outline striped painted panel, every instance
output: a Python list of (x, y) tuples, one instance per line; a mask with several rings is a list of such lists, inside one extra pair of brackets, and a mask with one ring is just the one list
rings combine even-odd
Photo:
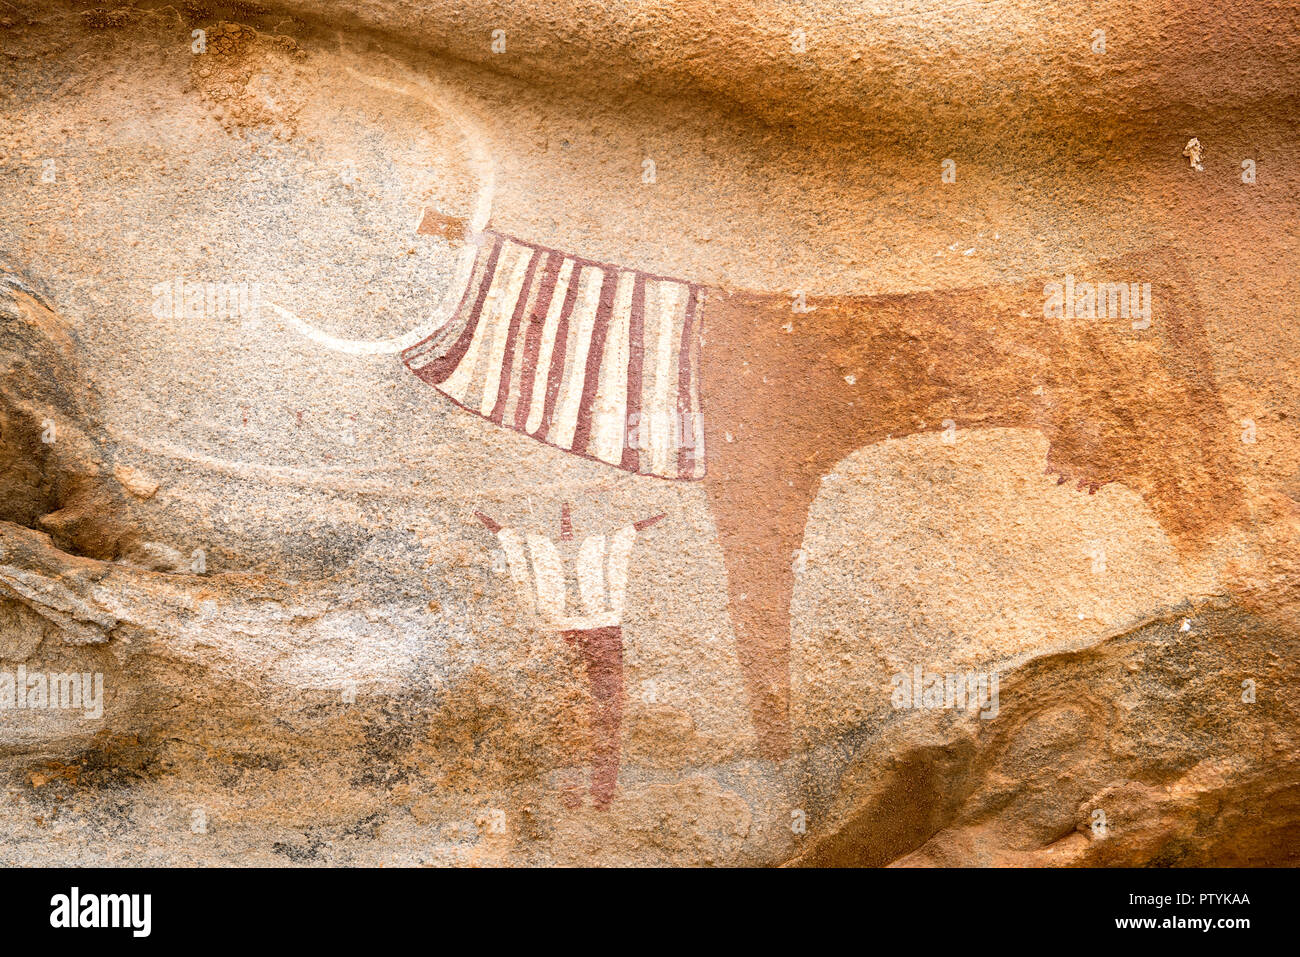
[(693, 284), (569, 255), (492, 231), (482, 231), (473, 273), (456, 314), (444, 327), (403, 353), (403, 362), (415, 374), (465, 408), (552, 446), (636, 473), (683, 480), (703, 478), (705, 466), (699, 375), (701, 289)]

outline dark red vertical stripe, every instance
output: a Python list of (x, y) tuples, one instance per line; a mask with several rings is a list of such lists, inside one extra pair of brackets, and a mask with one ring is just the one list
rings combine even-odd
[(572, 450), (586, 454), (592, 428), (592, 409), (599, 385), (599, 377), (617, 288), (618, 272), (610, 270), (605, 272), (591, 339), (587, 353), (582, 394), (578, 412)]
[(590, 789), (596, 809), (606, 809), (612, 800), (617, 788), (621, 750), (620, 731), (624, 695), (622, 633), (619, 625), (598, 628), (566, 631), (561, 633), (566, 640), (579, 646), (585, 665), (591, 696), (591, 721), (594, 738)]
[(566, 355), (569, 320), (578, 294), (583, 266), (575, 262), (571, 273), (564, 303), (557, 324), (556, 337), (549, 371), (543, 418), (540, 428), (540, 433), (544, 438), (549, 432), (553, 418), (557, 399), (563, 377)]
[(558, 252), (550, 251), (544, 268), (538, 297), (530, 316), (528, 332), (526, 337), (520, 381), (520, 395), (515, 414), (514, 428), (524, 431), (530, 411), (541, 341), (546, 318), (558, 279), (558, 275), (564, 256)]
[[(629, 353), (624, 450), (622, 456), (621, 467), (630, 471), (639, 471), (639, 451), (644, 424), (641, 419), (644, 346), (645, 274), (636, 272), (629, 314)], [(636, 438), (634, 443), (627, 440), (634, 433)]]
[(519, 331), (532, 289), (533, 280), (540, 254), (535, 248), (531, 253), (517, 301), (510, 320), (504, 352), (497, 399), (490, 417), (494, 423), (501, 424), (509, 398), (511, 381), (519, 339)]

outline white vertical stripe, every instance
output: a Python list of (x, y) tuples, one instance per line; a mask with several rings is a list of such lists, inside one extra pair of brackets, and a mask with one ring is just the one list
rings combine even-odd
[(537, 598), (537, 613), (543, 619), (552, 622), (558, 622), (563, 618), (565, 606), (565, 587), (562, 561), (558, 550), (550, 540), (530, 532), (526, 537), (532, 559)]
[(576, 569), (579, 592), (586, 611), (590, 615), (599, 615), (605, 612), (604, 558), (606, 541), (604, 535), (593, 535), (583, 541), (576, 560)]
[(576, 324), (575, 340), (570, 374), (566, 377), (557, 402), (556, 420), (552, 429), (551, 443), (563, 448), (571, 448), (581, 402), (586, 362), (605, 275), (604, 269), (593, 267), (583, 269), (580, 299), (570, 320)]
[(545, 399), (559, 318), (567, 294), (568, 286), (575, 263), (566, 257), (562, 263), (544, 324), (536, 368), (529, 414), (526, 424), (526, 431), (530, 434), (535, 434), (541, 426), (544, 413)]
[(523, 286), (529, 265), (537, 251), (521, 246), (521, 250), (512, 270), (506, 287), (497, 307), (498, 314), (494, 326), (493, 338), (485, 373), (480, 409), (482, 415), (490, 417), (497, 400), (506, 346), (509, 336), (509, 327), (520, 296), (524, 293)]
[(682, 310), (681, 327), (685, 331), (687, 321), (691, 320), (691, 333), (688, 340), (688, 351), (684, 353), (688, 361), (690, 376), (687, 395), (683, 397), (687, 400), (687, 421), (682, 424), (682, 442), (691, 444), (691, 478), (700, 478), (704, 476), (705, 460), (703, 417), (700, 406), (699, 383), (701, 371), (701, 351), (700, 346), (702, 295), (697, 295), (695, 303), (695, 313), (693, 317), (688, 316), (690, 298), (688, 293)]
[[(658, 338), (655, 355), (655, 391), (651, 409), (650, 428), (651, 472), (660, 475), (669, 475), (670, 454), (675, 445), (674, 436), (674, 417), (678, 377), (673, 363), (674, 339), (677, 332), (676, 316), (681, 302), (683, 287), (677, 283), (666, 281), (656, 282), (658, 297)], [(675, 472), (676, 462), (671, 462)]]
[[(704, 418), (702, 412), (697, 411), (691, 414), (694, 441), (692, 478), (698, 478), (704, 477), (706, 458), (705, 447)], [(698, 402), (698, 386), (696, 386), (695, 393)]]
[(622, 271), (619, 276), (604, 353), (599, 373), (599, 386), (593, 405), (593, 428), (590, 452), (601, 460), (616, 465), (621, 465), (627, 413), (627, 385), (629, 354), (629, 329), (632, 295), (636, 277), (634, 272)]
[(639, 466), (642, 472), (651, 472), (653, 467), (655, 400), (658, 384), (660, 328), (658, 281), (647, 279), (645, 286), (643, 322), (642, 392), (640, 398), (640, 417), (637, 426), (637, 442), (640, 453)]
[(498, 304), (510, 279), (515, 258), (523, 248), (503, 240), (503, 247), (497, 261), (496, 268), (468, 350), (455, 370), (441, 387), (441, 390), (464, 405), (486, 343), (490, 343)]

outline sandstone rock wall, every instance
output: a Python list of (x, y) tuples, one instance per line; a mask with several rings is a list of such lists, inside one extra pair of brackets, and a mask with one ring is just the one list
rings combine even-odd
[[(5, 863), (1198, 865), (1295, 863), (1297, 839), (1297, 456), (1296, 11), (1286, 4), (770, 4), (766, 6), (291, 3), (0, 6), (0, 706), (8, 675), (57, 692), (71, 674), (89, 678), (79, 706), (0, 707)], [(672, 481), (563, 451), (411, 374), (400, 352), (462, 312), (489, 233), (517, 240), (481, 299), (507, 337), (517, 299), (520, 342), (546, 339), (545, 269), (576, 278), (571, 315), (640, 317), (642, 351), (608, 349), (650, 383), (700, 375), (709, 476)], [(636, 532), (617, 615), (618, 661), (590, 634), (616, 619), (540, 618), (539, 544), (519, 572), (494, 525), (550, 541), (561, 560), (614, 584), (608, 549), (621, 528), (662, 515)], [(1050, 315), (1050, 285), (1150, 283), (1151, 316)], [(690, 308), (668, 283), (696, 290), (703, 329), (697, 368), (677, 335)], [(943, 680), (956, 675), (984, 681), (976, 707), (945, 707)], [(560, 586), (568, 609), (587, 608), (582, 571)], [(613, 761), (617, 787), (607, 801), (594, 780)], [(1205, 148), (1199, 172), (1182, 152), (1193, 135)]]

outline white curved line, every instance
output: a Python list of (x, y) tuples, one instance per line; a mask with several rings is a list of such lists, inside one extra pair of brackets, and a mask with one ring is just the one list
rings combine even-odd
[(354, 355), (389, 355), (398, 353), (418, 343), (444, 325), (451, 317), (470, 279), (477, 253), (477, 246), (469, 242), (462, 252), (455, 279), (428, 321), (401, 335), (384, 339), (346, 339), (334, 336), (321, 330), (301, 319), (289, 310), (271, 302), (266, 303), (274, 312), (292, 326), (298, 333), (319, 344), (338, 352)]
[(347, 66), (347, 73), (378, 89), (424, 101), (441, 110), (460, 129), (472, 154), (472, 163), (480, 181), (480, 190), (469, 224), (475, 234), (488, 226), (495, 187), (495, 165), (490, 154), (485, 147), (481, 129), (468, 116), (469, 111), (452, 104), (446, 88), (438, 88), (427, 76), (415, 74), (415, 78), (423, 89), (423, 93), (406, 86), (361, 73)]
[(351, 355), (392, 355), (413, 346), (444, 325), (451, 319), (470, 281), (477, 253), (477, 235), (489, 223), (495, 184), (495, 167), (478, 130), (461, 111), (450, 105), (445, 90), (438, 89), (425, 77), (418, 77), (422, 91), (363, 74), (347, 66), (350, 75), (376, 88), (429, 103), (450, 119), (460, 130), (471, 151), (471, 164), (481, 184), (469, 225), (471, 234), (461, 255), (453, 282), (429, 319), (405, 334), (385, 339), (345, 339), (324, 332), (277, 304), (268, 302), (269, 307), (303, 336), (332, 350)]

